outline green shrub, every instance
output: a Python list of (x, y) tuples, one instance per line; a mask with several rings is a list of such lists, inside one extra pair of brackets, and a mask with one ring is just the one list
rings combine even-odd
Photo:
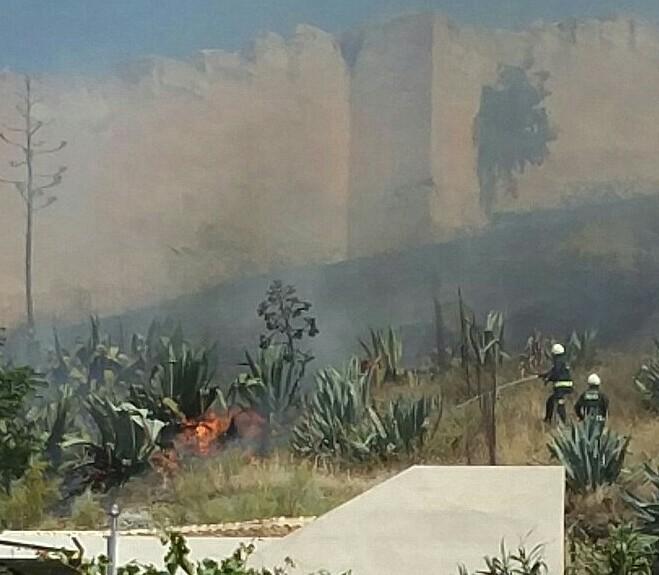
[(107, 513), (96, 495), (91, 492), (91, 490), (87, 490), (85, 493), (75, 499), (72, 506), (70, 521), (71, 526), (77, 529), (88, 529), (93, 530), (103, 528), (107, 523)]
[(576, 575), (583, 573), (590, 575), (652, 575), (652, 567), (656, 553), (656, 545), (658, 538), (644, 534), (629, 524), (617, 526), (610, 526), (608, 537), (601, 542), (593, 543), (574, 542), (573, 563), (568, 570), (569, 573)]
[(41, 451), (43, 445), (38, 428), (27, 416), (29, 402), (33, 396), (39, 384), (33, 371), (29, 368), (7, 369), (0, 367), (0, 488), (9, 493), (13, 481), (20, 479), (29, 467), (33, 456)]
[[(194, 563), (189, 557), (190, 551), (184, 538), (178, 534), (170, 534), (162, 541), (169, 546), (164, 556), (165, 569), (160, 569), (152, 565), (144, 565), (137, 562), (133, 562), (118, 568), (118, 575), (173, 575), (180, 572), (190, 575), (286, 575), (294, 564), (290, 559), (286, 559), (284, 567), (276, 567), (272, 570), (250, 568), (247, 564), (255, 549), (253, 545), (242, 545), (229, 557), (218, 562), (212, 559), (206, 559)], [(108, 562), (106, 557), (102, 556), (90, 560), (86, 560), (61, 554), (52, 554), (48, 558), (55, 559), (64, 564), (73, 568), (74, 572), (84, 575), (103, 575), (107, 573)]]
[(248, 463), (242, 454), (224, 453), (216, 459), (195, 461), (189, 469), (182, 470), (172, 481), (170, 501), (156, 504), (152, 510), (155, 522), (160, 525), (172, 525), (222, 523), (279, 517), (318, 516), (341, 504), (364, 491), (371, 483), (365, 479), (337, 476), (319, 471), (306, 462), (269, 460), (254, 464)]
[(38, 527), (48, 515), (48, 510), (58, 501), (59, 495), (56, 482), (46, 477), (46, 463), (35, 463), (30, 466), (21, 479), (13, 483), (10, 494), (0, 494), (0, 527), (10, 529), (21, 530)]
[(591, 491), (602, 485), (614, 484), (622, 471), (630, 439), (621, 436), (614, 432), (607, 429), (602, 431), (594, 418), (587, 418), (584, 422), (572, 423), (555, 431), (548, 445), (549, 451), (565, 468), (568, 489), (576, 492)]
[[(490, 575), (544, 575), (548, 573), (547, 567), (543, 559), (543, 548), (539, 545), (528, 551), (521, 545), (516, 552), (509, 552), (502, 541), (499, 556), (491, 557), (487, 556), (484, 558), (485, 568), (476, 571), (477, 574)], [(469, 572), (464, 565), (459, 565), (459, 575), (469, 575)]]

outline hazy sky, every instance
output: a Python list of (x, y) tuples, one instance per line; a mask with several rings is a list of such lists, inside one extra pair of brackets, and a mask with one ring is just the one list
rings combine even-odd
[(0, 67), (29, 71), (62, 70), (101, 71), (133, 57), (148, 54), (184, 56), (204, 48), (238, 49), (261, 32), (273, 31), (288, 35), (297, 23), (311, 23), (331, 32), (338, 32), (374, 19), (380, 19), (406, 11), (433, 9), (442, 11), (460, 21), (515, 28), (538, 19), (556, 20), (574, 16), (607, 16), (621, 12), (659, 19), (659, 0), (0, 0)]

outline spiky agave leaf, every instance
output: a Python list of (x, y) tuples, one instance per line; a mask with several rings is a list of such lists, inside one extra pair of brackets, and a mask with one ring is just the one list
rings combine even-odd
[(224, 397), (215, 381), (217, 352), (216, 346), (195, 348), (185, 342), (178, 343), (176, 348), (168, 341), (168, 347), (162, 350), (161, 362), (154, 366), (148, 380), (141, 384), (131, 386), (130, 400), (141, 408), (147, 409), (151, 415), (164, 419), (173, 424), (179, 423), (183, 420), (200, 418), (217, 402), (223, 403)]
[(597, 353), (596, 340), (598, 333), (596, 329), (587, 329), (580, 333), (573, 331), (568, 340), (566, 352), (568, 362), (573, 366), (578, 367), (582, 367), (588, 369), (594, 366), (596, 362)]
[(285, 347), (280, 345), (272, 345), (259, 351), (259, 355), (255, 357), (246, 351), (245, 354), (246, 360), (243, 365), (249, 368), (248, 373), (240, 375), (230, 386), (227, 399), (231, 403), (255, 409), (264, 415), (280, 421), (285, 420), (292, 411), (299, 406), (300, 397), (299, 387), (301, 363), (287, 361)]
[(426, 437), (435, 430), (430, 427), (432, 417), (441, 415), (439, 398), (422, 398), (417, 400), (399, 399), (388, 402), (381, 410), (374, 405), (370, 392), (372, 377), (370, 373), (360, 374), (357, 359), (353, 359), (342, 372), (329, 368), (317, 373), (315, 393), (305, 403), (304, 415), (293, 431), (292, 448), (300, 455), (317, 458), (334, 458), (346, 460), (363, 460), (367, 458), (382, 458), (401, 453), (411, 453), (422, 446)]
[(57, 467), (61, 464), (62, 452), (61, 447), (66, 435), (71, 429), (76, 416), (78, 403), (75, 398), (73, 388), (67, 383), (57, 389), (57, 395), (53, 398), (47, 398), (42, 404), (33, 406), (28, 415), (37, 425), (41, 431), (44, 442), (45, 453), (53, 466)]
[(402, 339), (399, 332), (391, 326), (385, 331), (369, 329), (371, 345), (359, 338), (359, 343), (366, 355), (366, 357), (371, 365), (378, 365), (384, 372), (383, 381), (396, 381), (398, 377), (403, 373), (402, 364), (403, 346)]
[(294, 452), (302, 456), (314, 458), (337, 458), (349, 460), (363, 460), (371, 455), (371, 444), (375, 438), (374, 428), (365, 418), (370, 402), (370, 374), (360, 374), (357, 365), (357, 360), (353, 359), (342, 372), (330, 368), (320, 371), (316, 377), (316, 388), (314, 393), (305, 403), (303, 417), (293, 429), (291, 445)]
[(651, 498), (647, 498), (641, 497), (628, 491), (624, 495), (625, 500), (635, 512), (639, 526), (643, 533), (653, 536), (659, 536), (659, 471), (648, 464), (644, 464), (644, 469), (645, 479), (652, 487), (654, 492)]
[(623, 468), (630, 438), (622, 436), (608, 429), (601, 431), (599, 424), (594, 418), (587, 418), (584, 422), (572, 423), (568, 426), (564, 426), (555, 431), (548, 445), (550, 452), (565, 467), (568, 488), (576, 492), (591, 491), (600, 486), (615, 483)]
[(405, 453), (410, 454), (423, 447), (426, 437), (436, 431), (436, 425), (431, 427), (433, 417), (441, 418), (441, 407), (442, 403), (440, 397), (424, 397), (417, 399), (412, 399), (402, 397), (388, 402), (381, 414), (375, 410), (371, 409), (371, 418), (376, 426), (378, 439), (381, 443), (379, 448), (382, 453)]
[(73, 437), (63, 442), (63, 448), (83, 448), (83, 458), (68, 468), (65, 484), (69, 484), (69, 496), (89, 487), (104, 491), (121, 484), (149, 467), (149, 459), (157, 447), (158, 438), (165, 424), (161, 421), (149, 418), (147, 410), (139, 408), (127, 402), (116, 404), (106, 398), (95, 395), (91, 395), (85, 404), (97, 428), (96, 437)]
[(655, 410), (659, 410), (659, 342), (655, 341), (656, 351), (655, 356), (643, 364), (641, 366), (634, 380), (636, 386), (643, 395), (645, 400), (650, 407)]

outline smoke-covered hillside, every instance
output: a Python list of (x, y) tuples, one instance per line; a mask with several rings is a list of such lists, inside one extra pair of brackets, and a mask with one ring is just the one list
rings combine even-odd
[[(415, 363), (431, 354), (435, 343), (433, 297), (440, 297), (448, 330), (455, 326), (457, 290), (461, 287), (466, 298), (479, 312), (494, 308), (506, 313), (508, 337), (517, 345), (536, 327), (561, 337), (573, 329), (599, 328), (602, 342), (623, 344), (637, 336), (654, 336), (659, 306), (659, 235), (655, 224), (659, 215), (659, 201), (649, 198), (613, 201), (601, 206), (515, 217), (500, 221), (491, 231), (437, 245), (331, 265), (284, 269), (271, 275), (230, 283), (157, 306), (132, 311), (120, 316), (124, 332), (143, 332), (154, 317), (180, 319), (188, 335), (219, 340), (222, 364), (229, 368), (241, 361), (243, 348), (255, 349), (263, 326), (255, 311), (272, 278), (295, 284), (301, 296), (313, 302), (321, 334), (312, 342), (319, 366), (326, 363), (339, 363), (358, 350), (357, 338), (366, 335), (369, 327), (401, 326), (405, 336), (407, 360)], [(118, 334), (119, 316), (105, 320), (105, 328)], [(87, 332), (87, 325), (63, 331), (66, 338)]]

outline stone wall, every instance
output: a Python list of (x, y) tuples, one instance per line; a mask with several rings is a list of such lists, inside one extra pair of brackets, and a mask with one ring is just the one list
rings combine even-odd
[[(415, 243), (446, 240), (465, 230), (476, 229), (488, 223), (480, 207), (476, 149), (473, 137), (474, 120), (478, 113), (483, 86), (495, 84), (500, 64), (529, 68), (529, 74), (547, 73), (549, 95), (544, 102), (557, 136), (543, 165), (518, 175), (518, 196), (500, 195), (495, 212), (524, 211), (557, 207), (576, 201), (593, 201), (605, 194), (658, 193), (659, 173), (655, 147), (659, 139), (659, 101), (653, 96), (659, 86), (659, 32), (655, 28), (632, 20), (594, 21), (538, 26), (519, 33), (456, 26), (441, 15), (432, 18), (403, 18), (366, 33), (363, 48), (353, 68), (353, 136), (350, 228), (360, 231), (351, 236), (350, 253), (362, 255)], [(401, 223), (384, 222), (385, 209), (402, 191), (403, 199), (396, 207)], [(389, 79), (388, 93), (372, 96), (362, 87), (374, 85), (374, 78)]]
[[(338, 43), (330, 34), (302, 25), (289, 41), (270, 34), (260, 39), (243, 55), (208, 50), (189, 62), (150, 57), (102, 78), (43, 77), (35, 84), (44, 103), (37, 114), (55, 120), (46, 136), (69, 139), (69, 145), (55, 160), (70, 166), (56, 203), (40, 215), (36, 234), (35, 273), (37, 311), (41, 318), (83, 316), (93, 310), (104, 312), (118, 311), (194, 291), (235, 276), (266, 271), (272, 267), (342, 259), (346, 254), (349, 139), (348, 76)], [(0, 216), (2, 240), (0, 292), (2, 321), (11, 322), (22, 315), (23, 220), (18, 196), (8, 187)], [(6, 72), (0, 80), (0, 118), (6, 123), (15, 123), (14, 105), (21, 78)], [(0, 145), (0, 166), (5, 166), (11, 150)]]
[[(488, 225), (480, 206), (473, 129), (483, 86), (495, 83), (499, 65), (528, 66), (530, 73), (546, 72), (549, 95), (545, 102), (557, 136), (543, 165), (519, 175), (518, 198), (502, 195), (495, 206), (498, 213), (557, 207), (613, 194), (657, 193), (658, 186), (659, 98), (659, 31), (650, 26), (627, 19), (544, 25), (516, 33), (457, 26), (439, 15), (406, 16), (338, 39), (317, 29), (301, 25), (290, 40), (267, 34), (241, 55), (210, 49), (187, 61), (149, 57), (103, 77), (44, 77), (35, 84), (42, 100), (37, 115), (56, 120), (43, 133), (51, 140), (68, 139), (69, 147), (39, 168), (51, 172), (60, 162), (70, 166), (56, 203), (38, 216), (34, 272), (38, 317), (77, 319), (92, 311), (106, 313), (125, 310), (208, 287), (230, 278), (277, 270), (286, 266), (331, 261), (386, 252), (450, 238)], [(21, 318), (23, 307), (23, 218), (16, 192), (2, 186), (0, 320), (8, 324)], [(13, 125), (20, 78), (8, 71), (0, 75), (0, 123)], [(18, 176), (4, 166), (15, 156), (10, 148), (0, 145), (0, 176)]]

